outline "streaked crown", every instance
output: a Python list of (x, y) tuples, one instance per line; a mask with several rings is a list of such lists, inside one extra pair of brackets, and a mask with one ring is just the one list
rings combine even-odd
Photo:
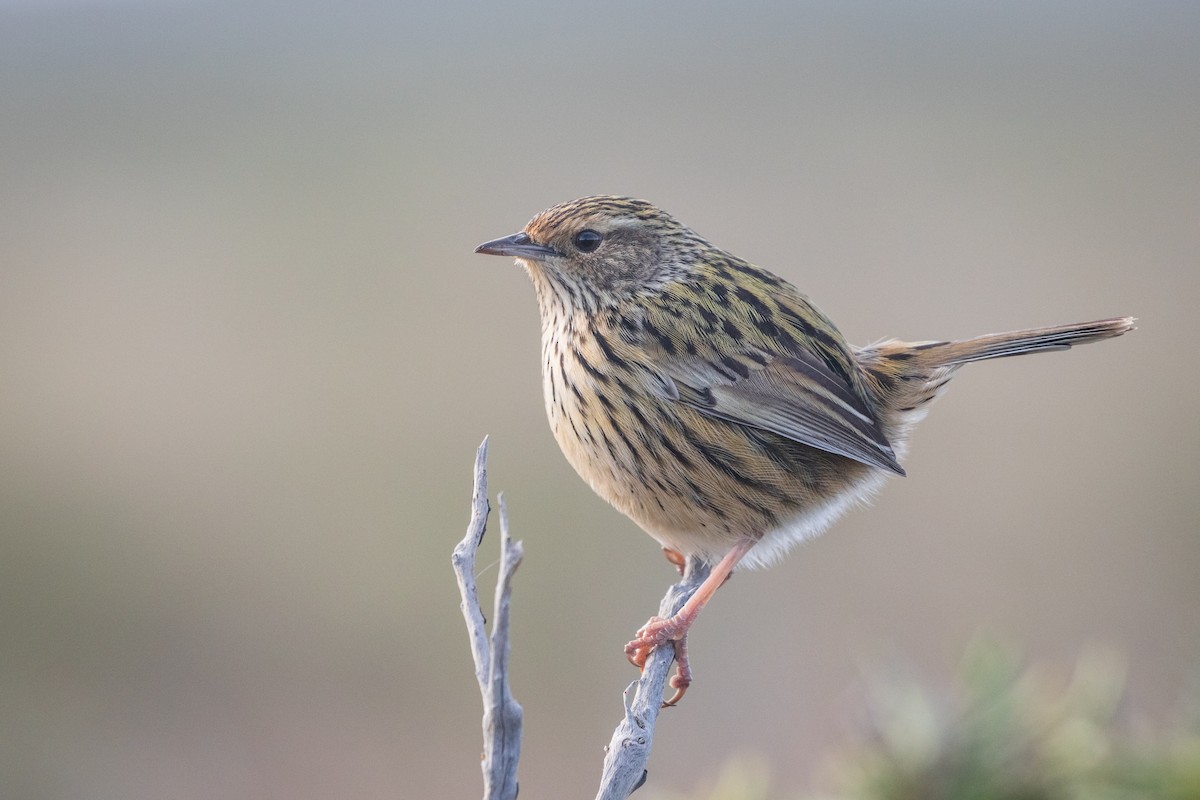
[(713, 247), (670, 215), (645, 200), (616, 196), (591, 196), (556, 205), (535, 216), (523, 229), (532, 244), (547, 249), (538, 258), (522, 258), (536, 284), (546, 280), (554, 290), (566, 290), (569, 303), (593, 307), (611, 305), (629, 297), (654, 291), (690, 272), (698, 257)]

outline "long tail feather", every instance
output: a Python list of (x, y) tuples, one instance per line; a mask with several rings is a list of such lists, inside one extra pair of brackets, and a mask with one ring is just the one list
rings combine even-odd
[(1006, 357), (1036, 352), (1065, 350), (1075, 345), (1090, 343), (1122, 335), (1134, 328), (1135, 317), (1122, 317), (1089, 322), (986, 335), (962, 341), (925, 343), (912, 346), (912, 350), (919, 360), (933, 366), (952, 366), (982, 360)]

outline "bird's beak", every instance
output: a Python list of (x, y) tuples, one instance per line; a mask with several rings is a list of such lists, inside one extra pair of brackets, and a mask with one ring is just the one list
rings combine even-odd
[(475, 253), (509, 256), (540, 261), (559, 254), (552, 248), (534, 243), (524, 231), (515, 234), (483, 243), (475, 249)]

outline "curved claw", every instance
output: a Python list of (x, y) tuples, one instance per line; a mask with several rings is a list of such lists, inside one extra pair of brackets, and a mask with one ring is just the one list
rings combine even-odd
[(636, 638), (626, 644), (624, 651), (629, 662), (640, 669), (644, 669), (647, 658), (660, 645), (669, 641), (674, 644), (674, 658), (676, 665), (676, 673), (670, 680), (670, 685), (675, 691), (673, 695), (663, 703), (663, 707), (673, 706), (680, 701), (693, 680), (687, 652), (687, 626), (681, 626), (678, 620), (654, 616), (636, 633)]
[(675, 691), (669, 699), (663, 702), (663, 707), (673, 707), (682, 699), (692, 681), (692, 676), (687, 651), (687, 634), (675, 642), (676, 674), (670, 679), (669, 684)]
[(625, 647), (625, 654), (629, 662), (640, 670), (643, 670), (647, 659), (654, 648), (641, 644), (639, 640), (635, 640), (628, 643)]
[(677, 675), (671, 679), (671, 685), (675, 690), (671, 697), (663, 701), (662, 708), (667, 708), (676, 706), (684, 696), (687, 690), (687, 685), (676, 687), (674, 684), (679, 676)]
[(643, 670), (649, 656), (657, 646), (670, 639), (671, 628), (670, 621), (661, 617), (654, 616), (644, 626), (637, 631), (635, 638), (625, 645), (624, 651), (630, 663)]

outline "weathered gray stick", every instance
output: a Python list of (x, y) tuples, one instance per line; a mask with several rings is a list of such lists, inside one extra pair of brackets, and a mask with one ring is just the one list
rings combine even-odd
[[(490, 641), (475, 582), (475, 556), (483, 538), (490, 510), (486, 472), (487, 444), (486, 437), (477, 451), (474, 470), (474, 486), (471, 517), (465, 537), (454, 549), (452, 560), (462, 599), (461, 607), (467, 629), (484, 707), (483, 724), (484, 750), (482, 767), (485, 787), (484, 800), (515, 800), (518, 789), (517, 778), (523, 711), (510, 692), (508, 677), (510, 606), (513, 576), (522, 559), (522, 543), (511, 541), (503, 495), (498, 498), (501, 533), (501, 558), (496, 590), (492, 632)], [(626, 688), (624, 695), (625, 717), (615, 730), (606, 751), (598, 800), (624, 800), (644, 782), (656, 724), (675, 654), (674, 645), (666, 644), (655, 649), (649, 656), (640, 679)], [(670, 588), (660, 605), (659, 616), (669, 617), (677, 612), (709, 574), (709, 565), (695, 558), (688, 560), (682, 580)]]
[(511, 693), (508, 680), (510, 602), (513, 576), (522, 559), (522, 543), (510, 540), (503, 496), (499, 497), (499, 514), (501, 530), (501, 561), (496, 587), (492, 634), (489, 642), (475, 582), (475, 556), (486, 529), (489, 507), (486, 472), (487, 442), (485, 437), (476, 454), (471, 518), (464, 538), (454, 549), (452, 562), (462, 598), (461, 607), (468, 631), (476, 675), (484, 704), (483, 725), (484, 747), (482, 766), (484, 781), (484, 800), (515, 800), (518, 792), (517, 771), (519, 761), (523, 712)]
[[(597, 800), (624, 800), (644, 783), (658, 714), (662, 708), (664, 692), (675, 654), (674, 645), (660, 645), (649, 655), (640, 678), (624, 690), (625, 717), (618, 725), (607, 747)], [(673, 616), (692, 595), (709, 574), (709, 565), (695, 558), (689, 558), (681, 581), (671, 586), (660, 605), (659, 615), (665, 617)]]

